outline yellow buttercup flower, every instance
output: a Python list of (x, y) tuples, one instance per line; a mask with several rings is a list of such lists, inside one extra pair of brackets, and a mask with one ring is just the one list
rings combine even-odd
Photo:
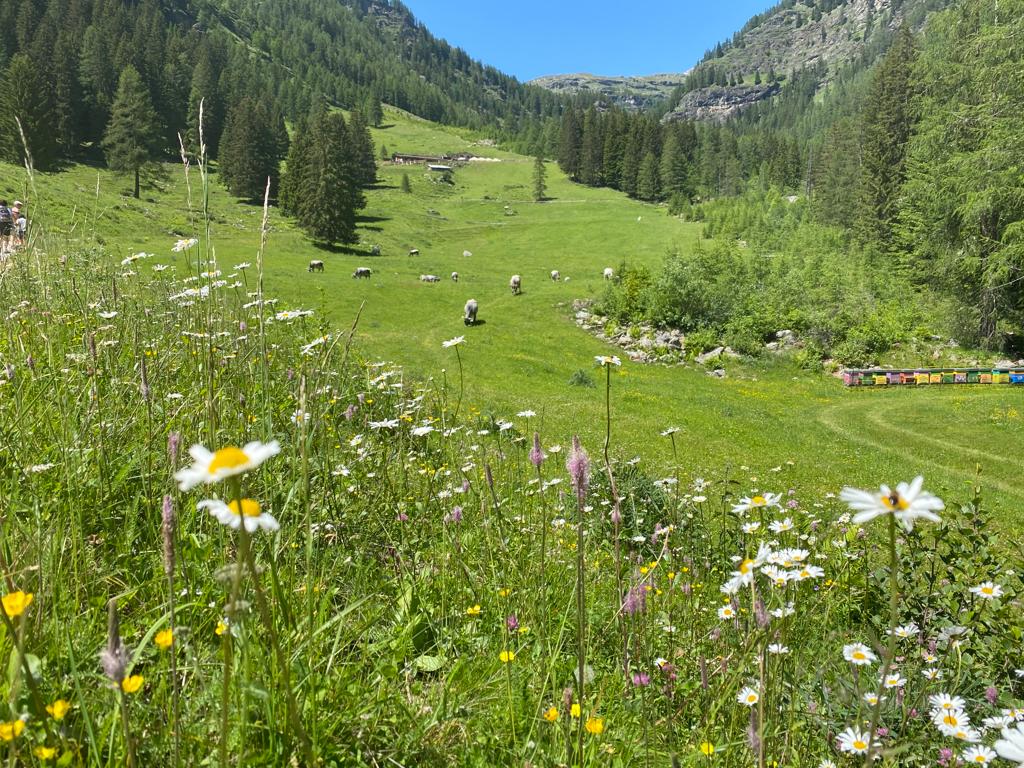
[(137, 692), (141, 689), (144, 682), (143, 676), (139, 675), (132, 675), (123, 679), (121, 685), (123, 691), (127, 694), (133, 694)]
[(586, 722), (585, 727), (588, 733), (595, 735), (600, 735), (604, 730), (604, 718), (589, 718)]
[(25, 723), (19, 719), (7, 722), (0, 722), (0, 740), (9, 742), (20, 736), (24, 729)]
[(34, 596), (32, 593), (27, 593), (20, 591), (10, 592), (2, 597), (2, 603), (4, 611), (8, 617), (13, 618), (20, 616), (33, 602)]
[(510, 650), (503, 650), (500, 654), (500, 660), (504, 663), (508, 663), (514, 660), (516, 656), (515, 652)]
[(173, 643), (173, 630), (169, 628), (161, 631), (156, 634), (154, 641), (158, 648), (162, 650), (167, 650)]
[(71, 709), (71, 705), (67, 700), (59, 699), (52, 704), (46, 707), (46, 711), (50, 714), (53, 719), (58, 721), (62, 720)]
[(481, 607), (478, 603), (466, 609), (466, 614), (469, 616), (476, 616), (480, 615), (481, 611)]
[(219, 636), (223, 635), (227, 631), (228, 627), (226, 623), (223, 620), (219, 621), (215, 629), (215, 633)]
[(575, 718), (579, 718), (581, 715), (581, 708), (579, 703), (573, 703), (570, 708), (570, 713), (571, 717)]
[(543, 715), (544, 719), (549, 722), (555, 722), (559, 719), (560, 715), (558, 709), (554, 707), (551, 707), (545, 711)]
[(700, 748), (701, 753), (705, 755), (710, 757), (715, 751), (715, 746), (711, 743), (706, 741), (701, 743)]
[(39, 745), (33, 750), (33, 754), (42, 761), (52, 759), (56, 754), (57, 750), (52, 747), (48, 747), (44, 745)]

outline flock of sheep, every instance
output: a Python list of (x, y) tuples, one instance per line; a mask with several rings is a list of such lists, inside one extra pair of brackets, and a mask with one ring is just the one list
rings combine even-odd
[[(477, 323), (478, 303), (476, 299), (469, 299), (466, 303), (464, 309), (464, 323), (468, 326)], [(520, 295), (522, 291), (522, 280), (521, 275), (515, 274), (510, 277), (509, 286), (513, 295)], [(357, 267), (352, 274), (353, 279), (370, 279), (373, 271), (367, 267)], [(309, 272), (324, 272), (324, 262), (320, 260), (310, 260), (308, 268)], [(431, 283), (438, 283), (442, 280), (440, 276), (430, 274), (420, 274), (420, 282)], [(603, 279), (608, 280), (614, 279), (614, 270), (610, 267), (606, 267), (603, 271)], [(562, 280), (559, 270), (551, 270), (550, 278), (554, 283)], [(456, 283), (460, 280), (458, 271), (453, 271), (450, 276), (451, 280)], [(419, 250), (414, 248), (409, 251), (410, 256), (419, 256)], [(463, 256), (468, 257), (473, 256), (470, 251), (464, 251)], [(379, 246), (374, 246), (375, 255), (379, 255)], [(566, 281), (570, 280), (567, 276)]]

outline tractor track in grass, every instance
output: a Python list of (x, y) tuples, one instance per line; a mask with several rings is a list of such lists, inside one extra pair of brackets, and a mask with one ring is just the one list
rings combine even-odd
[[(863, 420), (896, 436), (902, 435), (911, 437), (919, 441), (940, 446), (945, 454), (958, 455), (968, 461), (973, 456), (995, 464), (1009, 461), (993, 454), (970, 448), (964, 448), (894, 425), (891, 420), (887, 421), (862, 413), (868, 404), (864, 401), (837, 404), (824, 409), (817, 415), (817, 422), (828, 430), (853, 444), (859, 445), (899, 459), (909, 466), (932, 469), (951, 478), (958, 478), (969, 484), (976, 483), (977, 477), (974, 472), (938, 460), (919, 451), (905, 448), (897, 441), (883, 442), (856, 428), (841, 423), (844, 416), (858, 415)], [(1014, 484), (983, 474), (980, 481), (981, 485), (993, 488), (1019, 502), (1024, 501), (1024, 488), (1018, 484)], [(899, 407), (898, 403), (892, 407)]]

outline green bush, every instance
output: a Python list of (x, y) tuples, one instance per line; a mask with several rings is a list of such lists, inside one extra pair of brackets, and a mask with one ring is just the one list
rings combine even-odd
[(591, 388), (595, 387), (595, 382), (590, 372), (584, 369), (577, 369), (570, 377), (569, 382), (570, 386), (575, 386)]

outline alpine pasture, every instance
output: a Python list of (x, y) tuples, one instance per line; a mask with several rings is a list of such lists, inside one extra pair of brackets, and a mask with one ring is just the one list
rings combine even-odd
[[(471, 151), (498, 159), (457, 168), (452, 187), (413, 167), (383, 166), (353, 249), (319, 249), (273, 211), (233, 201), (199, 170), (168, 167), (160, 188), (132, 201), (124, 180), (82, 165), (31, 178), (5, 165), (2, 187), (28, 200), (35, 247), (11, 255), (0, 274), (3, 380), (0, 391), (4, 651), (10, 653), (0, 734), (9, 765), (626, 765), (814, 766), (871, 764), (874, 744), (889, 766), (988, 762), (1015, 746), (997, 731), (1020, 717), (1020, 581), (1015, 558), (1021, 436), (1018, 390), (999, 386), (855, 392), (781, 358), (729, 362), (724, 380), (700, 368), (639, 365), (575, 327), (571, 302), (600, 294), (603, 268), (633, 261), (657, 267), (667, 248), (694, 249), (701, 229), (613, 192), (574, 186), (550, 165), (547, 202), (531, 202), (532, 160), (478, 144), (472, 137), (391, 112), (375, 140), (401, 152)], [(469, 297), (479, 300), (481, 324), (464, 327), (461, 308)], [(523, 275), (522, 296), (508, 290), (510, 275)], [(351, 278), (361, 265), (374, 270), (369, 281)]]

